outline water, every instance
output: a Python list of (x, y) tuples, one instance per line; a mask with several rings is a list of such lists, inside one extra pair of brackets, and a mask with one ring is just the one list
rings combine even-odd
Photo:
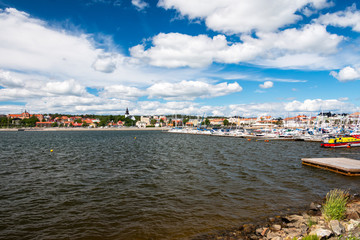
[(359, 177), (349, 177), (301, 165), (301, 157), (348, 157), (360, 160), (360, 148), (342, 149), (328, 149), (320, 148), (319, 143), (299, 142), (253, 141), (237, 138), (227, 138), (193, 135), (182, 135), (149, 131), (87, 131), (85, 132), (0, 132), (0, 239), (185, 239), (217, 230), (235, 227), (243, 223), (253, 222), (295, 208), (306, 207), (312, 201), (321, 199), (332, 188), (343, 188), (359, 192)]

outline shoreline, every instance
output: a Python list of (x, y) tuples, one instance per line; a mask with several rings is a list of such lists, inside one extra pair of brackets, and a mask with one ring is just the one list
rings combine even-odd
[(35, 128), (0, 128), (0, 132), (16, 132), (20, 131), (43, 132), (64, 131), (166, 131), (170, 129), (170, 128), (157, 127), (145, 128), (130, 127), (112, 128), (61, 128), (57, 128), (59, 127), (51, 128), (39, 128), (33, 127)]
[(240, 226), (229, 229), (224, 229), (202, 234), (199, 234), (190, 238), (192, 240), (256, 240), (260, 239), (265, 240), (298, 240), (310, 235), (317, 235), (319, 240), (321, 239), (338, 240), (356, 240), (360, 239), (360, 194), (356, 193), (351, 195), (348, 201), (344, 220), (336, 220), (326, 221), (323, 216), (321, 211), (322, 207), (325, 202), (325, 198), (320, 201), (311, 202), (305, 210), (298, 210), (290, 211), (283, 215), (279, 215), (268, 217), (265, 219), (250, 223), (241, 224)]

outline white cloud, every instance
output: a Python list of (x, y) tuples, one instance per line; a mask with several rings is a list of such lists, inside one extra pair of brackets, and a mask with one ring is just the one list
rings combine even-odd
[(272, 88), (273, 86), (273, 82), (271, 81), (265, 81), (264, 83), (259, 85), (260, 88), (265, 89)]
[(308, 53), (327, 54), (336, 53), (338, 44), (343, 40), (343, 37), (335, 34), (331, 34), (327, 32), (325, 27), (321, 25), (317, 24), (309, 24), (300, 29), (294, 29), (296, 28), (287, 29), (278, 33), (258, 33), (259, 38), (264, 42), (269, 45), (271, 44), (270, 48), (282, 50), (286, 50), (290, 52), (299, 53)]
[(254, 0), (250, 1), (246, 0), (194, 0), (190, 1), (176, 0), (160, 0), (158, 5), (166, 9), (177, 9), (183, 16), (187, 16), (191, 19), (204, 19), (206, 24), (210, 29), (227, 33), (248, 33), (254, 30), (265, 32), (275, 31), (284, 26), (297, 22), (302, 18), (297, 12), (305, 8), (315, 10), (330, 6), (327, 0), (300, 0), (296, 1), (280, 0)]
[[(206, 67), (214, 62), (225, 63), (231, 63), (248, 62), (263, 65), (294, 68), (306, 66), (310, 68), (313, 67), (325, 66), (324, 61), (325, 56), (336, 53), (338, 44), (343, 40), (342, 36), (328, 33), (323, 25), (316, 24), (309, 24), (300, 29), (287, 29), (281, 32), (275, 33), (268, 33), (260, 32), (257, 39), (247, 35), (241, 37), (241, 42), (235, 43), (227, 42), (225, 35), (218, 35), (211, 38), (204, 35), (193, 36), (177, 33), (171, 33), (167, 34), (161, 33), (154, 37), (152, 41), (153, 46), (147, 49), (142, 45), (138, 45), (130, 49), (132, 57), (140, 59), (154, 66), (174, 68), (177, 67)], [(310, 59), (307, 58), (312, 55)]]
[(27, 89), (19, 88), (14, 88), (10, 89), (6, 88), (4, 89), (0, 89), (0, 101), (24, 101), (24, 99), (37, 98), (39, 98), (41, 95), (42, 94), (37, 91), (32, 91)]
[(22, 87), (24, 86), (24, 82), (22, 80), (15, 77), (11, 75), (9, 71), (4, 71), (0, 70), (0, 86), (5, 87), (13, 87), (17, 88), (18, 87)]
[(156, 66), (175, 67), (183, 67), (187, 66), (192, 67), (204, 67), (211, 64), (213, 61), (217, 51), (227, 48), (227, 42), (224, 35), (220, 35), (210, 38), (204, 35), (193, 36), (177, 33), (171, 33), (167, 34), (161, 33), (153, 38), (153, 46), (145, 51), (143, 45), (138, 45), (130, 49), (131, 55), (134, 57), (146, 60), (152, 65)]
[(285, 105), (284, 109), (285, 111), (296, 112), (307, 112), (332, 111), (338, 111), (347, 107), (350, 109), (350, 104), (345, 103), (339, 100), (335, 99), (324, 100), (320, 99), (308, 99), (303, 102), (297, 101), (293, 101), (286, 104)]
[(214, 85), (208, 83), (197, 81), (183, 81), (179, 83), (163, 83), (155, 84), (148, 88), (147, 92), (150, 98), (163, 98), (166, 100), (193, 100), (196, 98), (210, 98), (227, 95), (233, 93), (242, 91), (242, 87), (236, 82), (232, 83), (221, 83)]
[(121, 62), (121, 59), (124, 57), (118, 56), (119, 57), (109, 54), (110, 53), (105, 54), (107, 53), (100, 55), (99, 55), (96, 59), (92, 65), (93, 69), (104, 73), (111, 73), (115, 71), (116, 69), (116, 64), (117, 62)]
[(44, 92), (56, 95), (70, 95), (79, 96), (83, 95), (87, 93), (84, 87), (77, 83), (76, 83), (74, 79), (70, 79), (62, 82), (48, 82), (43, 89)]
[(322, 24), (335, 26), (338, 27), (351, 27), (353, 31), (360, 32), (360, 11), (357, 11), (355, 2), (351, 7), (348, 7), (345, 11), (341, 11), (333, 13), (328, 13), (319, 17), (318, 22)]
[(330, 76), (331, 75), (340, 81), (344, 82), (347, 81), (360, 80), (360, 69), (358, 68), (355, 69), (355, 68), (348, 66), (339, 71), (338, 73), (334, 71), (330, 72)]
[(144, 2), (146, 1), (140, 0), (131, 0), (131, 2), (137, 9), (142, 10), (150, 5), (147, 4), (149, 3)]
[(136, 99), (139, 97), (146, 95), (146, 92), (142, 90), (135, 87), (131, 87), (122, 85), (113, 85), (111, 86), (106, 86), (102, 92), (100, 93), (101, 97), (108, 98), (127, 99)]
[(296, 100), (288, 102), (274, 102), (246, 104), (230, 105), (229, 108), (230, 115), (258, 116), (258, 115), (266, 113), (266, 114), (274, 116), (286, 116), (298, 114), (300, 112), (313, 115), (318, 113), (322, 111), (326, 111), (339, 112), (339, 111), (352, 113), (356, 111), (360, 108), (353, 105), (354, 104), (336, 99), (329, 99), (325, 100), (321, 99), (307, 99), (302, 102)]

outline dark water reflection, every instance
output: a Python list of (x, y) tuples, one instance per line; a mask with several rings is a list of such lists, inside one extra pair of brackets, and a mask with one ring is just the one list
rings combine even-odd
[(253, 222), (267, 216), (271, 216), (288, 208), (307, 206), (312, 200), (321, 198), (332, 188), (343, 188), (360, 191), (359, 177), (348, 177), (302, 165), (300, 159), (304, 157), (348, 157), (360, 160), (360, 148), (342, 149), (321, 149), (319, 143), (297, 142), (280, 142), (246, 141), (246, 139), (174, 134), (158, 132), (136, 131), (93, 131), (89, 132), (0, 132), (0, 239), (183, 239), (218, 229), (231, 228), (245, 222)]

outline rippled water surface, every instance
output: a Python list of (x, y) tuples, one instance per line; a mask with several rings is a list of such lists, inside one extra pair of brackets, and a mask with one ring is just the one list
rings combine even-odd
[(344, 188), (359, 192), (359, 177), (349, 177), (301, 165), (301, 157), (348, 157), (360, 160), (360, 148), (342, 149), (320, 149), (320, 143), (298, 142), (258, 141), (235, 138), (227, 138), (193, 135), (182, 135), (152, 131), (96, 131), (74, 132), (24, 132), (0, 132), (0, 239), (184, 239), (221, 229), (231, 228), (242, 223), (253, 222), (267, 216), (272, 216), (289, 208), (307, 206), (311, 201), (320, 199), (332, 188)]

